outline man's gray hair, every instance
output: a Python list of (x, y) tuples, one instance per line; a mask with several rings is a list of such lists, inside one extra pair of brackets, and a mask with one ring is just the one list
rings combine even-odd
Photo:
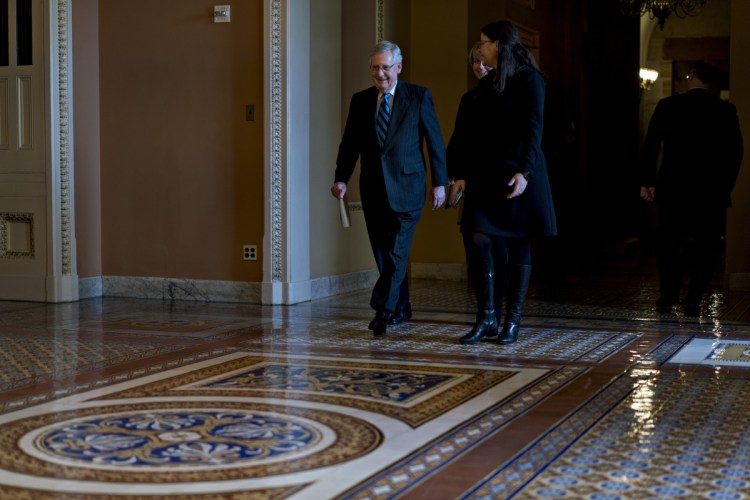
[(390, 41), (386, 40), (382, 40), (375, 45), (371, 54), (371, 57), (377, 54), (381, 54), (390, 52), (393, 57), (393, 64), (400, 64), (402, 61), (402, 56), (401, 51), (398, 45)]

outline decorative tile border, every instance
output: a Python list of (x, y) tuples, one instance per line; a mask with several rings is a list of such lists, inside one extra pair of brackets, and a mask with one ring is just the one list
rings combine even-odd
[(105, 399), (141, 398), (171, 396), (188, 399), (198, 398), (249, 397), (300, 400), (331, 404), (380, 414), (403, 422), (414, 428), (425, 424), (518, 374), (518, 370), (470, 366), (444, 366), (411, 362), (401, 364), (377, 362), (305, 358), (298, 361), (296, 356), (275, 357), (267, 355), (260, 357), (251, 355), (149, 384), (109, 395)]
[(540, 402), (569, 383), (587, 370), (579, 367), (566, 367), (555, 371), (526, 387), (511, 398), (506, 399), (474, 418), (461, 424), (454, 430), (438, 438), (427, 446), (413, 453), (410, 457), (383, 470), (343, 495), (346, 499), (376, 500), (393, 498), (405, 492), (438, 472), (447, 465), (480, 444), (503, 427), (522, 416)]
[(747, 415), (750, 410), (750, 380), (722, 375), (707, 377), (692, 373), (658, 372), (648, 369), (635, 369), (621, 376), (577, 411), (545, 434), (487, 480), (460, 498), (471, 499), (517, 498), (526, 499), (570, 497), (623, 499), (637, 498), (745, 498), (750, 484), (750, 439), (747, 433)]

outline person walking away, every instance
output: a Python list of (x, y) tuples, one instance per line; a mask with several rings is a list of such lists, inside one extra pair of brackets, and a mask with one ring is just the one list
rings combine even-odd
[(657, 308), (670, 308), (679, 303), (684, 275), (689, 272), (689, 284), (684, 300), (684, 312), (689, 315), (699, 315), (702, 298), (710, 285), (721, 250), (725, 229), (726, 209), (731, 206), (730, 194), (735, 184), (743, 157), (743, 143), (735, 106), (720, 99), (712, 89), (719, 74), (715, 67), (704, 62), (697, 62), (688, 76), (688, 90), (684, 93), (666, 97), (658, 102), (649, 124), (642, 151), (640, 197), (657, 205), (656, 254), (660, 294), (656, 302)]

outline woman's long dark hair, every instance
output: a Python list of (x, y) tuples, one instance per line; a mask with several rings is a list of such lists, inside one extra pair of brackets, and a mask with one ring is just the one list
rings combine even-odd
[(510, 21), (497, 21), (485, 25), (480, 31), (492, 41), (498, 41), (498, 66), (495, 70), (495, 86), (498, 92), (502, 93), (505, 89), (506, 84), (510, 78), (514, 76), (518, 69), (524, 66), (530, 66), (539, 72), (539, 68), (531, 52), (521, 43), (518, 30)]

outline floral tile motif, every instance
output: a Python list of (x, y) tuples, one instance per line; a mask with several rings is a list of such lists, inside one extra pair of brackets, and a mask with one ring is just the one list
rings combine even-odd
[(454, 378), (446, 374), (426, 373), (417, 373), (405, 371), (382, 369), (377, 370), (354, 368), (343, 369), (335, 367), (294, 366), (264, 363), (263, 365), (217, 381), (195, 386), (210, 389), (238, 390), (253, 389), (278, 390), (296, 392), (317, 391), (328, 394), (350, 395), (356, 397), (371, 399), (385, 403), (394, 402), (403, 404), (414, 400), (431, 391), (438, 386), (449, 382)]
[[(45, 414), (0, 425), (0, 447), (17, 451), (0, 456), (0, 469), (34, 477), (95, 482), (160, 483), (179, 483), (193, 481), (229, 481), (320, 468), (351, 460), (368, 453), (380, 444), (383, 436), (373, 425), (358, 418), (323, 410), (243, 402), (145, 402), (125, 405), (97, 405), (79, 409)], [(347, 439), (339, 439), (336, 435), (345, 435)]]
[(421, 425), (515, 375), (518, 371), (509, 369), (461, 366), (422, 365), (418, 363), (403, 365), (306, 357), (302, 359), (249, 356), (244, 357), (143, 386), (109, 395), (108, 399), (153, 397), (171, 395), (182, 397), (211, 397), (248, 396), (302, 400), (341, 405), (382, 414), (401, 420), (414, 427)]

